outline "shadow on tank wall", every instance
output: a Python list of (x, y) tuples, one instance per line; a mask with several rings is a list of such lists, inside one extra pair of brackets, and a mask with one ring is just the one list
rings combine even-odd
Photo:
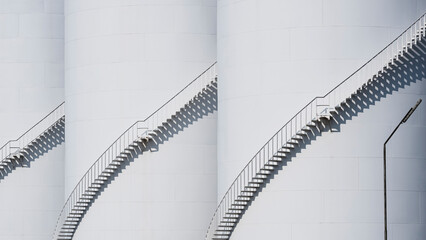
[(2, 180), (3, 180), (17, 168), (31, 168), (31, 163), (35, 161), (41, 157), (46, 154), (54, 148), (64, 143), (65, 139), (65, 121), (61, 121), (46, 132), (41, 135), (34, 144), (33, 143), (25, 153), (24, 151), (24, 155), (18, 159), (14, 160), (13, 159), (11, 164), (7, 165), (3, 170), (0, 170), (0, 184)]
[[(237, 226), (243, 215), (253, 203), (266, 186), (287, 166), (298, 153), (300, 153), (315, 141), (322, 136), (323, 132), (340, 132), (342, 124), (350, 124), (349, 121), (356, 117), (383, 99), (389, 97), (399, 90), (421, 81), (426, 81), (426, 43), (424, 40), (412, 48), (401, 58), (399, 62), (396, 61), (392, 69), (387, 70), (361, 90), (342, 106), (343, 107), (333, 114), (331, 120), (324, 120), (316, 127), (311, 131), (307, 131), (307, 135), (303, 137), (291, 152), (286, 155), (273, 171), (265, 180), (254, 194), (249, 203), (242, 209), (242, 213), (236, 221), (235, 226)], [(386, 140), (384, 136), (383, 142)], [(382, 145), (378, 147), (381, 149)]]
[[(192, 125), (196, 122), (211, 114), (217, 110), (217, 83), (214, 83), (200, 94), (188, 104), (180, 109), (172, 118), (167, 121), (167, 124), (163, 124), (163, 128), (160, 130), (156, 130), (158, 134), (148, 141), (141, 144), (132, 152), (128, 156), (120, 166), (108, 179), (101, 187), (90, 201), (86, 211), (85, 211), (80, 219), (84, 219), (84, 216), (93, 204), (102, 194), (102, 192), (106, 191), (109, 185), (129, 166), (138, 158), (143, 155), (143, 153), (148, 151), (153, 152), (158, 152), (162, 144), (166, 144), (173, 137)], [(78, 228), (77, 224), (76, 228)]]

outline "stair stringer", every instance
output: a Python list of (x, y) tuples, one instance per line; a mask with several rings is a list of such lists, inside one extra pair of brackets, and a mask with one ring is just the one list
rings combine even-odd
[[(220, 202), (214, 214), (207, 230), (206, 239), (229, 239), (238, 222), (267, 180), (276, 170), (280, 165), (285, 163), (290, 155), (294, 153), (294, 149), (298, 149), (305, 138), (321, 133), (329, 123), (333, 119), (346, 109), (353, 111), (353, 100), (360, 97), (366, 89), (376, 84), (384, 84), (383, 76), (392, 71), (403, 61), (414, 57), (417, 51), (421, 51), (425, 45), (426, 29), (426, 15), (424, 14), (406, 30), (392, 42), (354, 73), (322, 97), (316, 97), (302, 109), (289, 121), (259, 150), (238, 175)], [(364, 76), (371, 76), (365, 80)]]
[(159, 145), (166, 141), (170, 136), (170, 127), (175, 131), (181, 131), (185, 128), (192, 122), (216, 110), (217, 78), (216, 79), (215, 63), (210, 67), (151, 115), (147, 119), (137, 122), (127, 129), (101, 156), (86, 173), (74, 189), (67, 200), (59, 216), (54, 234), (52, 239), (72, 239), (82, 219), (86, 213), (105, 187), (113, 180), (124, 167), (130, 163), (132, 159), (146, 151), (157, 151)]
[[(409, 60), (404, 60), (384, 76), (380, 82), (375, 82), (366, 88), (350, 101), (349, 105), (338, 111), (330, 120), (300, 141), (299, 146), (293, 150), (263, 183), (238, 221), (230, 239), (267, 239), (374, 239), (383, 235), (383, 144), (392, 129), (403, 117), (411, 106), (420, 98), (426, 99), (426, 66), (420, 62), (426, 63), (426, 47), (423, 53)], [(425, 233), (414, 229), (418, 226), (424, 229), (424, 224), (399, 217), (401, 212), (422, 212), (421, 208), (416, 203), (418, 194), (425, 195), (423, 178), (425, 163), (424, 137), (426, 132), (426, 121), (422, 114), (426, 109), (422, 103), (408, 122), (404, 124), (388, 149), (388, 197), (389, 235), (391, 239), (406, 235), (421, 239), (425, 238)], [(400, 228), (401, 223), (406, 227)]]

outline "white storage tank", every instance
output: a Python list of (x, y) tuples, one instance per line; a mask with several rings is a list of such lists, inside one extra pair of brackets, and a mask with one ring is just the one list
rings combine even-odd
[[(64, 101), (63, 50), (63, 0), (25, 0), (21, 1), (8, 0), (0, 2), (0, 147), (10, 140), (15, 140), (61, 103)], [(48, 138), (49, 143), (45, 144), (45, 148), (31, 149), (37, 153), (25, 159), (23, 167), (18, 165), (4, 175), (0, 175), (0, 239), (49, 239), (56, 223), (56, 218), (63, 204), (63, 179), (64, 145), (63, 140)], [(57, 133), (63, 138), (63, 131)]]
[[(218, 0), (218, 64), (219, 74), (218, 163), (218, 197), (219, 201), (240, 171), (270, 137), (314, 97), (324, 95), (382, 49), (426, 11), (426, 0), (402, 1), (336, 1), (332, 0), (314, 1), (244, 0), (240, 1)], [(410, 85), (410, 90), (403, 90), (379, 101), (351, 124), (343, 125), (339, 133), (326, 134), (309, 145), (278, 173), (258, 196), (236, 227), (231, 239), (353, 239), (375, 239), (383, 237), (383, 188), (380, 181), (382, 145), (392, 128), (426, 90), (421, 76), (416, 76), (418, 81)], [(425, 152), (421, 145), (424, 140), (424, 134), (413, 134), (417, 131), (425, 131), (424, 105), (415, 119), (405, 127), (405, 140), (416, 147), (401, 151), (398, 156), (405, 161), (407, 171), (391, 174), (389, 211), (394, 215), (390, 219), (393, 239), (400, 235), (424, 238), (424, 208), (419, 207), (424, 200), (424, 181), (421, 175), (425, 166)], [(416, 217), (395, 217), (401, 209), (413, 213)], [(395, 183), (400, 181), (412, 181), (403, 186)], [(398, 168), (394, 164), (391, 171)], [(362, 211), (367, 211), (368, 217)]]
[[(83, 175), (101, 154), (135, 121), (145, 119), (171, 97), (210, 66), (216, 59), (216, 1), (182, 1), (104, 1), (86, 0), (82, 1), (68, 0), (65, 5), (66, 32), (65, 47), (66, 64), (65, 68), (67, 132), (66, 167), (65, 179), (66, 185), (65, 196), (67, 197)], [(73, 239), (114, 239), (124, 236), (128, 239), (137, 239), (136, 231), (153, 239), (170, 239), (176, 231), (181, 232), (183, 239), (198, 239), (202, 237), (216, 203), (216, 164), (215, 117), (210, 115), (179, 133), (184, 140), (166, 143), (174, 146), (161, 148), (158, 152), (143, 154), (111, 183), (91, 207), (78, 228)], [(147, 211), (163, 216), (175, 217), (180, 216), (183, 220), (177, 225), (167, 224), (162, 220), (149, 225), (143, 222), (153, 217)], [(169, 195), (174, 182), (191, 184), (188, 193), (193, 193), (192, 197), (179, 197), (181, 193)], [(191, 205), (201, 210), (182, 217)], [(153, 190), (163, 193), (147, 199)], [(165, 164), (164, 169), (155, 169), (156, 164)], [(148, 166), (154, 166), (154, 171), (147, 171)], [(136, 199), (128, 194), (139, 194)], [(116, 221), (119, 212), (121, 221)]]

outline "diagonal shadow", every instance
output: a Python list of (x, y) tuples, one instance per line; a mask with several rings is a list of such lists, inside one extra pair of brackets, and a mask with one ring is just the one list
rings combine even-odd
[(2, 180), (3, 180), (17, 168), (30, 168), (32, 163), (65, 141), (65, 121), (63, 118), (52, 126), (34, 141), (32, 145), (25, 148), (26, 150), (20, 158), (14, 160), (6, 166), (4, 166), (4, 169), (0, 170), (0, 184)]
[[(175, 136), (198, 121), (218, 110), (217, 109), (217, 81), (207, 87), (205, 90), (178, 111), (175, 115), (168, 119), (167, 123), (163, 123), (162, 127), (156, 130), (157, 135), (148, 141), (141, 144), (133, 151), (129, 153), (128, 157), (124, 161), (114, 172), (95, 194), (91, 200), (87, 201), (88, 205), (86, 209), (80, 213), (81, 215), (78, 224), (74, 227), (77, 229), (84, 216), (93, 204), (116, 178), (139, 157), (143, 155), (143, 153), (148, 151), (153, 152), (158, 151), (161, 145), (165, 144)], [(71, 232), (74, 236), (75, 231)]]
[(417, 82), (426, 80), (426, 43), (424, 39), (411, 49), (389, 70), (382, 73), (366, 86), (357, 92), (357, 94), (352, 96), (349, 101), (342, 105), (342, 108), (337, 110), (329, 121), (324, 120), (309, 132), (303, 138), (299, 140), (294, 149), (283, 158), (281, 162), (277, 165), (263, 182), (258, 189), (251, 197), (247, 205), (240, 209), (242, 212), (234, 223), (233, 227), (216, 231), (231, 231), (231, 236), (233, 231), (245, 213), (263, 190), (291, 161), (296, 158), (297, 153), (301, 153), (307, 146), (312, 144), (327, 131), (340, 132), (342, 124), (349, 124), (350, 121), (381, 100), (390, 96), (394, 93)]

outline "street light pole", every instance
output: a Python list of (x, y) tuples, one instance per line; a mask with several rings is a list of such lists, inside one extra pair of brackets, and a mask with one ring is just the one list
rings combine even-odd
[(387, 240), (387, 190), (386, 171), (386, 145), (397, 130), (400, 126), (408, 120), (412, 114), (420, 104), (422, 101), (422, 99), (419, 99), (416, 103), (414, 107), (411, 108), (393, 131), (387, 139), (384, 144), (383, 153), (383, 160), (384, 160), (383, 164), (384, 174), (384, 240)]

